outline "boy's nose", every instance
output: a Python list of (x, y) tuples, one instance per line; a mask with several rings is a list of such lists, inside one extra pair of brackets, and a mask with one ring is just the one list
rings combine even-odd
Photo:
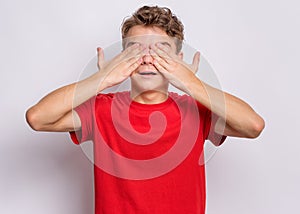
[(143, 64), (153, 64), (153, 58), (150, 54), (150, 50), (151, 49), (147, 48), (146, 53), (143, 58)]

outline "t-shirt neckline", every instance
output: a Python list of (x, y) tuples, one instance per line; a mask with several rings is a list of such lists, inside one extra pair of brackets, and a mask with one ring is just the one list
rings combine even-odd
[(123, 98), (126, 102), (128, 104), (132, 107), (130, 108), (136, 108), (140, 109), (149, 110), (149, 109), (154, 110), (163, 109), (169, 106), (173, 101), (169, 93), (166, 100), (160, 103), (152, 104), (148, 104), (140, 103), (136, 101), (133, 100), (130, 96), (130, 92), (128, 91), (124, 92), (117, 93), (117, 96), (122, 96)]

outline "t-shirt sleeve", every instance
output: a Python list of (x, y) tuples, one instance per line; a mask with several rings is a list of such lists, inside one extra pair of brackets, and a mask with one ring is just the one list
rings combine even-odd
[(220, 146), (225, 140), (227, 136), (219, 134), (216, 132), (215, 131), (215, 127), (217, 120), (218, 122), (219, 116), (213, 113), (209, 110), (207, 108), (206, 117), (205, 115), (204, 133), (206, 138), (205, 139), (209, 140), (216, 146)]
[(95, 97), (91, 98), (74, 109), (75, 111), (78, 115), (80, 119), (81, 123), (81, 129), (77, 131), (74, 131), (70, 132), (70, 136), (72, 140), (75, 144), (79, 144), (86, 141), (92, 140), (92, 136), (94, 124), (94, 109)]

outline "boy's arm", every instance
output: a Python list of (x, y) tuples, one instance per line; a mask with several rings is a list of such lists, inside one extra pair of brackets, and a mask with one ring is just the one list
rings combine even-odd
[[(96, 94), (97, 90), (97, 85), (101, 79), (102, 73), (98, 72), (90, 77), (80, 82), (71, 84), (60, 88), (50, 93), (44, 97), (36, 104), (29, 109), (26, 113), (26, 118), (28, 123), (34, 130), (39, 131), (74, 131), (80, 129), (81, 123), (77, 114), (73, 109), (74, 108), (87, 100)], [(74, 98), (75, 94), (76, 89), (76, 99)], [(98, 89), (101, 91), (101, 88)]]
[(143, 47), (137, 44), (128, 48), (114, 58), (108, 63), (104, 63), (104, 57), (103, 50), (99, 48), (98, 51), (98, 66), (100, 70), (91, 76), (81, 81), (60, 88), (43, 97), (38, 103), (30, 108), (26, 113), (26, 119), (28, 123), (34, 130), (41, 131), (55, 131), (60, 132), (77, 130), (81, 128), (81, 123), (78, 115), (73, 109), (105, 89), (120, 83), (129, 77), (132, 72), (140, 65), (143, 52)]
[(261, 116), (256, 113), (246, 102), (232, 95), (211, 86), (198, 79), (195, 73), (197, 71), (200, 58), (199, 51), (195, 54), (192, 65), (185, 64), (182, 59), (177, 55), (172, 54), (169, 48), (158, 44), (152, 46), (152, 51), (151, 53), (154, 58), (154, 64), (159, 71), (169, 80), (171, 84), (190, 95), (192, 97), (214, 113), (219, 116), (219, 118), (214, 128), (214, 131), (222, 135), (239, 137), (252, 138), (258, 137), (265, 125), (264, 121)]
[(187, 84), (188, 89), (191, 96), (211, 110), (213, 112), (219, 116), (219, 118), (214, 128), (214, 131), (220, 134), (228, 136), (241, 137), (250, 138), (254, 138), (258, 137), (261, 132), (264, 128), (264, 121), (260, 115), (255, 112), (251, 106), (244, 101), (237, 97), (225, 92), (215, 88), (205, 83), (197, 78), (191, 78), (189, 84)]

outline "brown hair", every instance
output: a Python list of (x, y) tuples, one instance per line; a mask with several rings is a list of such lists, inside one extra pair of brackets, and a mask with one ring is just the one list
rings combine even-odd
[(151, 6), (143, 6), (136, 11), (132, 16), (124, 20), (121, 29), (122, 35), (122, 39), (126, 38), (129, 30), (133, 27), (137, 25), (150, 26), (154, 26), (158, 27), (166, 32), (168, 36), (177, 38), (176, 40), (177, 52), (181, 51), (182, 46), (182, 42), (184, 39), (184, 32), (183, 34), (184, 27), (180, 20), (172, 13), (170, 9), (165, 7)]

